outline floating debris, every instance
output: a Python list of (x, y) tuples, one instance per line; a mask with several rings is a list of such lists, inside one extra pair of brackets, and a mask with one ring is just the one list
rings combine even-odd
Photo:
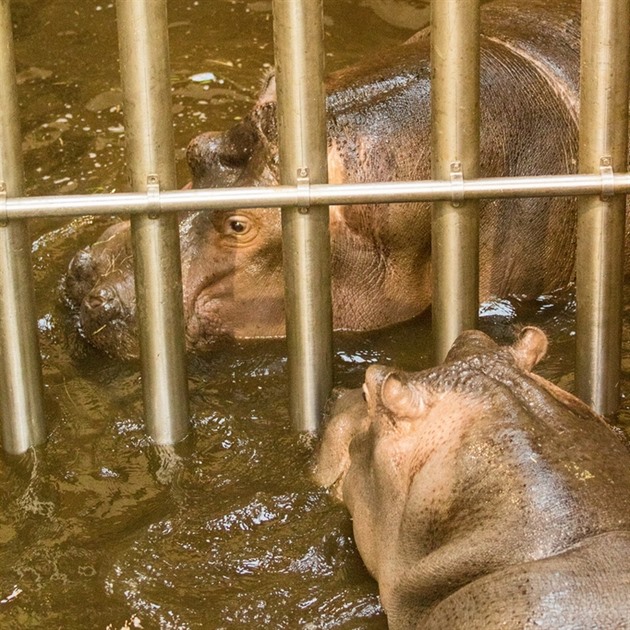
[(103, 92), (95, 96), (86, 103), (86, 109), (93, 112), (98, 112), (110, 109), (113, 107), (121, 107), (123, 99), (122, 91), (119, 89), (114, 89)]
[(196, 83), (201, 83), (214, 82), (218, 80), (215, 74), (211, 72), (203, 72), (190, 76), (190, 80)]
[(36, 67), (30, 67), (17, 74), (16, 79), (18, 85), (20, 85), (31, 81), (44, 80), (50, 77), (54, 73), (50, 70)]

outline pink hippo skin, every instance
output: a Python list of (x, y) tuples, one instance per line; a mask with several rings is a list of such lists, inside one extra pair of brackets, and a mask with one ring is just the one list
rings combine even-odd
[(379, 366), (368, 367), (363, 390), (349, 390), (335, 402), (320, 445), (315, 476), (318, 483), (328, 487), (345, 503), (352, 517), (356, 545), (366, 565), (378, 583), (382, 603), (391, 629), (479, 630), (537, 628), (555, 629), (630, 629), (630, 454), (627, 443), (581, 401), (529, 370), (544, 356), (548, 342), (542, 330), (527, 326), (513, 346), (501, 347), (480, 331), (466, 331), (456, 341), (442, 366), (411, 374)]
[[(578, 0), (493, 0), (482, 7), (481, 70), (481, 176), (576, 173), (580, 21)], [(330, 183), (430, 179), (430, 97), (429, 32), (425, 29), (404, 44), (353, 67), (332, 74), (327, 81), (329, 179)], [(217, 338), (275, 337), (284, 335), (284, 307), (280, 211), (276, 209), (217, 210), (183, 216), (180, 225), (187, 346), (191, 350), (207, 350)], [(331, 231), (334, 328), (367, 331), (415, 317), (431, 305), (430, 203), (403, 203), (331, 207)], [(572, 198), (540, 198), (481, 202), (480, 297), (518, 295), (531, 298), (566, 285), (573, 279), (576, 235), (576, 200)], [(138, 355), (134, 295), (128, 223), (109, 229), (96, 243), (74, 256), (65, 281), (66, 297), (79, 316), (79, 329), (92, 344), (113, 356), (128, 358)], [(193, 187), (263, 186), (278, 183), (275, 81), (270, 74), (250, 114), (224, 133), (206, 133), (194, 139), (187, 150)]]

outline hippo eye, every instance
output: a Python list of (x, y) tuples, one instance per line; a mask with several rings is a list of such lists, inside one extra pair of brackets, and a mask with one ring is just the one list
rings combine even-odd
[(251, 223), (247, 217), (241, 216), (231, 216), (226, 219), (224, 225), (224, 232), (226, 235), (241, 236), (249, 232), (251, 228)]
[(246, 225), (242, 222), (237, 220), (234, 220), (230, 221), (230, 229), (234, 232), (239, 234), (243, 233), (247, 229)]

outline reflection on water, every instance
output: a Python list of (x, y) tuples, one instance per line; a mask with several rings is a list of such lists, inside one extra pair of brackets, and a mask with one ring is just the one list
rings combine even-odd
[[(38, 221), (32, 227), (39, 330), (43, 351), (49, 442), (36, 453), (0, 461), (0, 624), (3, 629), (92, 627), (195, 628), (251, 627), (264, 623), (273, 628), (386, 628), (374, 586), (354, 548), (348, 515), (308, 480), (312, 445), (291, 432), (286, 403), (285, 346), (281, 341), (226, 345), (211, 356), (190, 357), (189, 372), (193, 433), (177, 448), (152, 448), (144, 437), (139, 366), (117, 364), (95, 353), (77, 338), (59, 299), (58, 283), (72, 254), (100, 234), (106, 221), (86, 217), (67, 221)], [(126, 186), (113, 2), (93, 0), (13, 0), (28, 194), (122, 190)], [(187, 141), (200, 130), (223, 129), (244, 114), (257, 91), (261, 75), (272, 61), (270, 2), (253, 0), (169, 1), (174, 125), (180, 184), (188, 178), (182, 158)], [(339, 0), (327, 3), (326, 38), (329, 68), (342, 67), (371, 49), (406, 39), (410, 30), (398, 27), (400, 15), (418, 16), (424, 3), (401, 0)], [(482, 328), (507, 341), (516, 321), (542, 324), (552, 337), (551, 355), (540, 370), (555, 381), (571, 388), (574, 308), (571, 292), (543, 297), (537, 302), (502, 301), (483, 306)], [(430, 322), (426, 317), (370, 335), (339, 335), (336, 340), (336, 383), (357, 387), (367, 365), (378, 362), (415, 370), (429, 365)], [(627, 384), (630, 352), (625, 351), (623, 383)]]

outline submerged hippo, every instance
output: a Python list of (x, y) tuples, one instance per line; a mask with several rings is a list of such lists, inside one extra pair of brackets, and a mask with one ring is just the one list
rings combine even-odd
[[(577, 0), (493, 0), (482, 7), (481, 72), (481, 175), (487, 176), (576, 173), (580, 20)], [(402, 45), (361, 64), (332, 74), (327, 81), (329, 179), (331, 183), (430, 179), (430, 97), (429, 32), (424, 30)], [(180, 221), (187, 348), (204, 350), (219, 337), (267, 337), (284, 335), (284, 308), (280, 212), (277, 208), (193, 213)], [(429, 307), (431, 301), (430, 264), (430, 206), (429, 202), (331, 207), (332, 284), (335, 329), (372, 330), (414, 317)], [(513, 294), (534, 297), (565, 285), (573, 278), (576, 231), (576, 200), (571, 197), (489, 201), (481, 204), (480, 298)], [(82, 333), (96, 346), (115, 356), (129, 357), (137, 354), (134, 295), (128, 223), (109, 229), (96, 243), (75, 255), (66, 278), (66, 296), (79, 313)], [(258, 186), (278, 183), (275, 81), (269, 76), (251, 113), (224, 134), (205, 133), (192, 141), (187, 151), (194, 187)]]
[(334, 490), (351, 512), (357, 548), (378, 584), (382, 603), (392, 629), (491, 630), (498, 628), (594, 629), (630, 628), (630, 449), (612, 429), (582, 402), (529, 370), (544, 356), (548, 342), (542, 330), (528, 326), (512, 347), (500, 347), (480, 331), (467, 331), (458, 338), (442, 366), (417, 373), (405, 373), (378, 366), (368, 368), (362, 390), (348, 391), (335, 402), (321, 442), (316, 471), (317, 482)]

